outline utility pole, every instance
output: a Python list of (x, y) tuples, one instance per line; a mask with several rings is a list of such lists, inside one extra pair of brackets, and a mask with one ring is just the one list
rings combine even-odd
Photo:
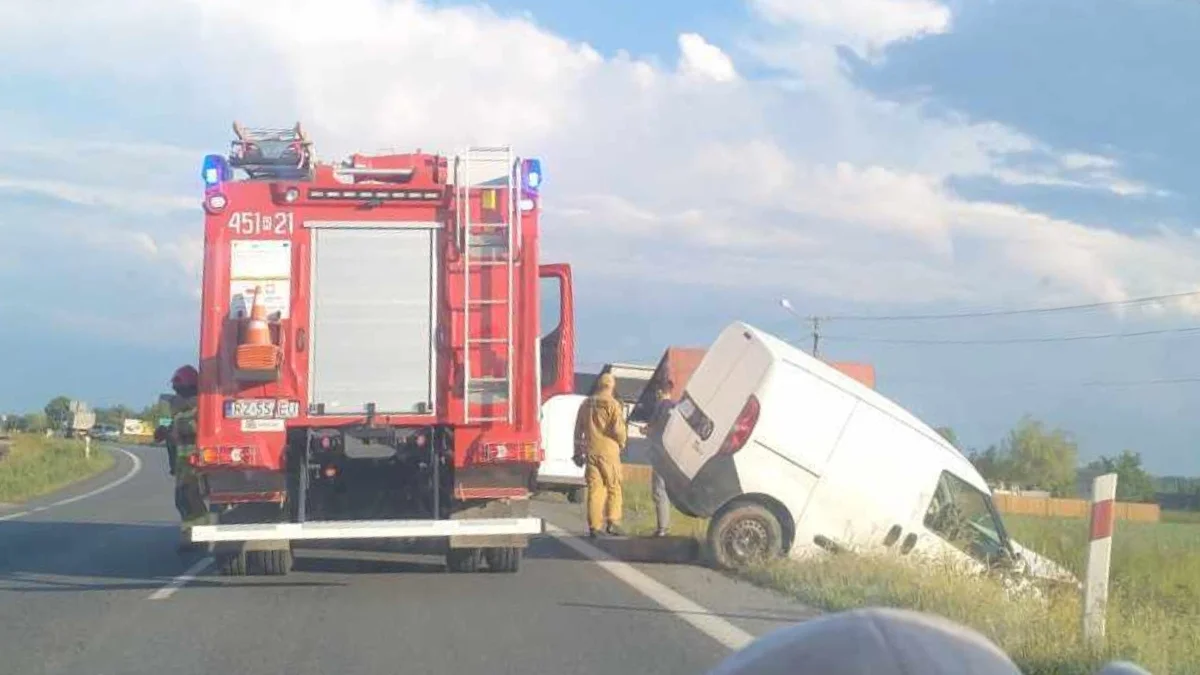
[(820, 326), (821, 317), (813, 315), (806, 317), (799, 314), (787, 298), (782, 298), (779, 302), (780, 306), (798, 319), (811, 323), (812, 347), (812, 354), (815, 358), (819, 358)]
[(819, 358), (820, 323), (820, 317), (812, 316), (810, 320), (812, 324), (812, 354), (814, 358)]

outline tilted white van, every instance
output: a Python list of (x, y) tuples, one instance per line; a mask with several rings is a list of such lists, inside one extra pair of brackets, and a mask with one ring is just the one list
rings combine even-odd
[(933, 554), (978, 571), (1000, 566), (1065, 580), (1071, 576), (1053, 563), (1013, 545), (984, 480), (968, 460), (936, 432), (900, 406), (841, 372), (775, 337), (741, 322), (726, 326), (692, 375), (664, 430), (665, 454), (652, 457), (656, 469), (664, 476), (672, 502), (680, 511), (695, 517), (709, 517), (708, 550), (718, 565), (737, 568), (756, 558), (828, 551), (893, 550), (903, 556)]

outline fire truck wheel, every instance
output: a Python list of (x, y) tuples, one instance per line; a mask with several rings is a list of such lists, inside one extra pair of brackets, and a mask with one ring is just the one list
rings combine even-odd
[(223, 576), (245, 576), (247, 572), (247, 558), (245, 553), (240, 553), (236, 554), (228, 554), (221, 556), (218, 560), (219, 573)]
[(292, 557), (290, 549), (255, 551), (246, 554), (248, 567), (251, 574), (257, 575), (280, 576), (286, 575), (290, 571), (292, 564)]
[(502, 547), (498, 548), (489, 548), (485, 550), (485, 555), (490, 571), (498, 573), (514, 573), (519, 570), (523, 549), (516, 547)]
[(472, 573), (478, 571), (482, 558), (482, 553), (480, 549), (476, 548), (453, 548), (448, 550), (446, 555), (447, 567), (451, 572), (460, 573)]
[(586, 498), (586, 487), (578, 487), (572, 489), (567, 492), (567, 498), (570, 503), (576, 504), (584, 502)]

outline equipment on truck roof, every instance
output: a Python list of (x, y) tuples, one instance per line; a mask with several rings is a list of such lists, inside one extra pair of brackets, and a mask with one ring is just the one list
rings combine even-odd
[(298, 121), (292, 129), (248, 128), (235, 121), (232, 126), (237, 137), (232, 143), (229, 161), (230, 167), (243, 169), (253, 179), (297, 179), (310, 177), (311, 164), (313, 157), (311, 141), (307, 138)]

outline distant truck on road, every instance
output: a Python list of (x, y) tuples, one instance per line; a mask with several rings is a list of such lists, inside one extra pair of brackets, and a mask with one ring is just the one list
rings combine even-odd
[(95, 424), (96, 417), (94, 411), (83, 401), (74, 400), (69, 403), (68, 414), (64, 429), (64, 436), (74, 438), (82, 438), (88, 435)]

